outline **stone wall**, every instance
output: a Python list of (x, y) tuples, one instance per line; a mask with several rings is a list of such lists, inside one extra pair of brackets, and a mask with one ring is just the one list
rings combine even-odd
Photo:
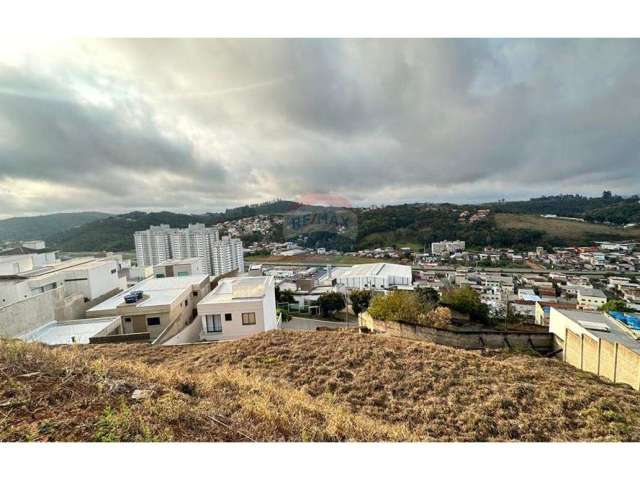
[(533, 349), (546, 352), (553, 349), (553, 335), (544, 332), (536, 333), (501, 332), (488, 330), (456, 332), (448, 330), (397, 322), (387, 322), (374, 319), (366, 312), (360, 315), (360, 325), (366, 327), (375, 332), (391, 336), (427, 341), (437, 344), (467, 349), (500, 348)]

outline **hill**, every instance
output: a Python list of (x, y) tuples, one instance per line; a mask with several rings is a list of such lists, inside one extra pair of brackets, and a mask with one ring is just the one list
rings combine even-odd
[(45, 239), (60, 232), (76, 229), (83, 225), (97, 220), (106, 218), (112, 215), (99, 212), (79, 212), (77, 213), (58, 213), (46, 215), (26, 217), (17, 217), (0, 220), (0, 241), (11, 241), (26, 240)]
[(135, 231), (148, 229), (151, 225), (168, 224), (174, 228), (185, 228), (191, 223), (203, 223), (211, 225), (224, 221), (253, 216), (288, 212), (300, 204), (293, 202), (277, 200), (277, 201), (229, 209), (222, 213), (188, 214), (182, 214), (165, 211), (161, 212), (141, 212), (137, 211), (108, 217), (84, 224), (79, 228), (59, 232), (47, 237), (47, 241), (54, 247), (67, 251), (129, 251), (134, 249), (133, 235)]
[[(482, 354), (406, 340), (345, 331), (319, 332), (274, 331), (237, 341), (173, 347), (153, 347), (146, 345), (111, 345), (49, 348), (17, 341), (0, 341), (0, 368), (5, 379), (0, 385), (0, 440), (83, 441), (135, 441), (164, 440), (187, 441), (401, 441), (427, 440), (440, 441), (640, 441), (640, 396), (630, 388), (608, 384), (593, 376), (554, 359), (495, 352)], [(139, 388), (149, 394), (148, 399), (134, 400), (131, 393)]]
[(212, 214), (198, 215), (179, 214), (171, 212), (132, 212), (125, 214), (112, 216), (87, 223), (77, 228), (56, 233), (46, 238), (49, 245), (66, 251), (127, 251), (135, 249), (133, 235), (135, 231), (148, 229), (151, 225), (168, 224), (174, 227), (186, 227), (190, 223), (213, 223), (217, 217)]

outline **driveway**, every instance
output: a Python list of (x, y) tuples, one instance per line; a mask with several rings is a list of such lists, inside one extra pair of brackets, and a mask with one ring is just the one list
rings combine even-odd
[(282, 322), (282, 329), (289, 330), (310, 330), (315, 331), (317, 327), (342, 328), (351, 327), (357, 327), (357, 319), (354, 318), (347, 322), (319, 320), (308, 318), (296, 317), (292, 317), (289, 322)]

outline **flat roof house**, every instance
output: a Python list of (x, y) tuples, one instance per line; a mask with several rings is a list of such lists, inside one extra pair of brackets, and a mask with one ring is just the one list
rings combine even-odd
[(607, 302), (607, 298), (603, 291), (599, 289), (589, 288), (579, 288), (577, 294), (578, 308), (584, 310), (597, 310)]
[(200, 339), (210, 341), (235, 339), (262, 332), (279, 328), (279, 322), (276, 315), (275, 296), (275, 278), (271, 276), (255, 277), (248, 276), (244, 277), (221, 279), (217, 287), (198, 303), (197, 309), (202, 325)]
[(95, 306), (87, 311), (87, 317), (122, 316), (124, 334), (149, 332), (150, 337), (153, 341), (170, 326), (175, 327), (177, 332), (193, 321), (197, 314), (196, 305), (210, 290), (209, 275), (195, 275), (165, 278), (149, 278)]
[(189, 257), (191, 258), (179, 259), (169, 259), (162, 262), (157, 265), (153, 266), (153, 273), (156, 278), (205, 274), (205, 271), (202, 259), (197, 257)]

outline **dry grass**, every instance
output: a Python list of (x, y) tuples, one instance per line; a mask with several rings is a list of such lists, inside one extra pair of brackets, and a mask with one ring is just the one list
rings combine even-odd
[[(177, 370), (151, 366), (134, 360), (114, 360), (92, 355), (78, 348), (51, 349), (37, 344), (27, 344), (17, 341), (1, 341), (0, 346), (0, 370), (3, 380), (0, 390), (0, 441), (350, 441), (395, 441), (416, 439), (407, 429), (400, 425), (387, 425), (359, 415), (353, 415), (343, 407), (328, 400), (313, 399), (306, 394), (287, 385), (248, 375), (240, 369), (224, 366), (198, 374), (181, 373)], [(141, 401), (132, 400), (131, 395), (136, 388), (152, 391), (152, 397)]]
[(495, 215), (496, 224), (501, 228), (526, 229), (541, 230), (551, 237), (576, 242), (584, 241), (585, 238), (594, 238), (600, 236), (604, 238), (636, 239), (640, 237), (640, 228), (636, 228), (624, 229), (620, 227), (568, 220), (548, 218), (541, 217), (537, 215), (513, 214), (507, 214), (499, 213)]
[[(640, 393), (623, 386), (614, 386), (556, 360), (500, 353), (482, 354), (400, 339), (344, 331), (332, 332), (275, 331), (234, 342), (174, 347), (153, 347), (142, 345), (112, 345), (53, 349), (16, 343), (3, 343), (0, 352), (2, 370), (10, 382), (1, 392), (0, 404), (12, 399), (19, 403), (9, 409), (0, 406), (0, 415), (10, 414), (0, 423), (1, 439), (102, 440), (248, 440), (313, 440), (562, 441), (640, 441)], [(154, 389), (156, 398), (138, 403), (129, 399), (133, 387)], [(224, 427), (207, 417), (214, 412), (231, 428)], [(48, 373), (26, 378), (17, 376), (32, 370)], [(119, 382), (127, 385), (125, 392), (117, 394)], [(185, 384), (192, 395), (182, 393)]]

